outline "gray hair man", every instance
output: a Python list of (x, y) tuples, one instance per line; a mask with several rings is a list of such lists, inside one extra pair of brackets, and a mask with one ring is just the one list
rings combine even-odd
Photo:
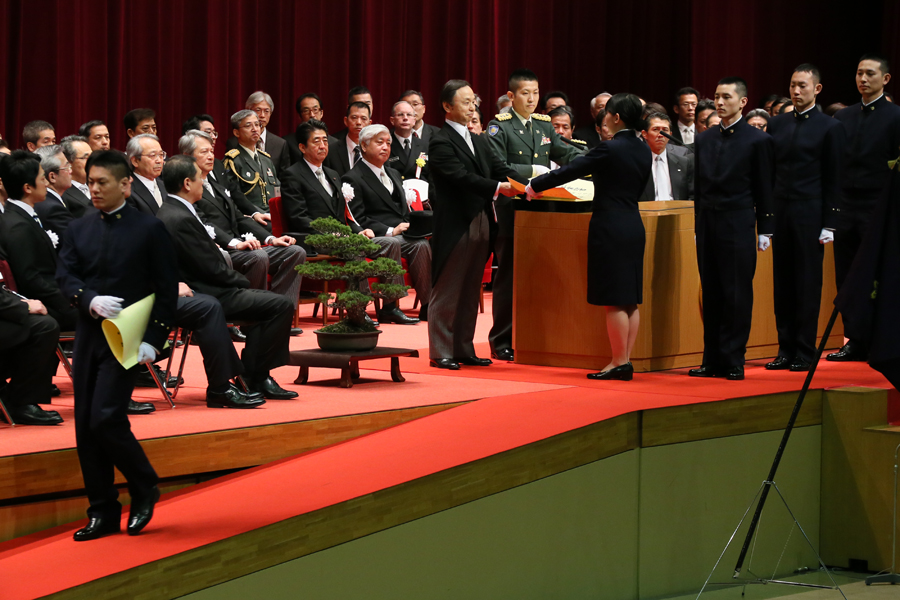
[(41, 165), (48, 183), (47, 190), (47, 195), (44, 201), (35, 205), (34, 209), (44, 229), (52, 232), (58, 237), (55, 246), (58, 253), (63, 234), (74, 217), (67, 207), (62, 196), (71, 185), (71, 166), (64, 154), (60, 145), (50, 145), (38, 148), (34, 151), (41, 159)]
[(64, 192), (62, 198), (68, 209), (76, 219), (85, 215), (93, 206), (91, 202), (91, 195), (86, 182), (87, 177), (86, 168), (86, 163), (92, 152), (88, 139), (79, 135), (71, 135), (64, 138), (61, 143), (62, 152), (71, 165), (71, 187)]
[[(256, 91), (249, 95), (245, 103), (245, 109), (254, 112), (258, 118), (260, 129), (259, 136), (255, 143), (256, 149), (264, 152), (270, 157), (275, 168), (274, 173), (276, 177), (291, 165), (290, 156), (285, 139), (269, 131), (268, 126), (274, 111), (274, 102), (271, 96), (263, 91)], [(230, 150), (237, 149), (240, 144), (235, 136), (231, 136), (226, 143), (226, 148)]]

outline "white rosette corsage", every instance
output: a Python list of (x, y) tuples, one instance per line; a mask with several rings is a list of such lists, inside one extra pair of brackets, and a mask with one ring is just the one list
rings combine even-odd
[(57, 248), (59, 243), (59, 236), (54, 232), (50, 230), (45, 230), (46, 233), (50, 239), (52, 243), (54, 248)]
[(407, 204), (411, 207), (418, 199), (418, 194), (415, 190), (411, 189), (406, 189), (405, 192)]
[(354, 189), (351, 184), (345, 182), (342, 185), (341, 191), (344, 197), (346, 203), (348, 203), (355, 198), (355, 193)]
[(240, 237), (246, 242), (253, 241), (257, 241), (257, 238), (251, 233), (245, 233)]
[(204, 223), (204, 227), (206, 230), (211, 239), (215, 239), (215, 233), (214, 229), (211, 225), (205, 224)]

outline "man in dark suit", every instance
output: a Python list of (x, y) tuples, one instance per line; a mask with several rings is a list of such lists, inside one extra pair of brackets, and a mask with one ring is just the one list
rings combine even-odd
[[(309, 92), (301, 95), (297, 100), (295, 104), (296, 111), (300, 118), (300, 122), (297, 127), (284, 137), (285, 141), (290, 157), (291, 166), (302, 160), (303, 155), (299, 148), (299, 144), (297, 131), (301, 125), (313, 119), (319, 121), (323, 121), (324, 117), (324, 111), (320, 97), (315, 92)], [(329, 144), (334, 145), (339, 140), (329, 135), (328, 140)]]
[(747, 83), (737, 76), (720, 80), (714, 98), (721, 124), (702, 133), (695, 141), (695, 211), (698, 263), (703, 295), (704, 353), (701, 367), (690, 370), (689, 375), (697, 377), (726, 377), (730, 380), (743, 380), (746, 348), (751, 326), (753, 295), (752, 283), (756, 268), (757, 252), (768, 248), (773, 230), (773, 143), (770, 136), (749, 125), (742, 117), (742, 110), (747, 102)]
[[(900, 140), (900, 108), (885, 97), (884, 86), (890, 81), (889, 62), (881, 55), (867, 54), (860, 58), (856, 75), (857, 88), (862, 96), (862, 101), (839, 111), (835, 117), (843, 126), (847, 140), (841, 163), (840, 180), (841, 191), (840, 214), (835, 224), (834, 239), (834, 253), (836, 282), (840, 290), (870, 224), (871, 216), (878, 199), (889, 179), (890, 171), (887, 163), (897, 157)], [(843, 315), (844, 332), (849, 342), (837, 352), (828, 355), (826, 359), (834, 361), (864, 361), (867, 357), (867, 349), (859, 342), (853, 314)]]
[(695, 123), (695, 119), (697, 107), (699, 100), (699, 93), (696, 89), (689, 87), (685, 87), (680, 89), (676, 92), (673, 110), (678, 119), (675, 125), (670, 133), (673, 137), (687, 146), (691, 146), (697, 133)]
[(71, 186), (71, 166), (58, 145), (40, 147), (34, 153), (40, 157), (42, 169), (47, 180), (47, 193), (44, 201), (35, 205), (35, 211), (40, 219), (43, 228), (54, 241), (54, 245), (58, 253), (59, 247), (59, 242), (69, 223), (74, 218), (63, 199), (63, 195)]
[(588, 148), (592, 148), (599, 144), (601, 140), (595, 126), (596, 119), (600, 111), (604, 109), (607, 101), (612, 95), (608, 93), (604, 92), (591, 99), (590, 106), (590, 110), (591, 118), (589, 122), (575, 130), (573, 138), (583, 140), (587, 143)]
[(0, 395), (9, 412), (12, 419), (16, 424), (31, 425), (52, 425), (62, 423), (62, 419), (56, 411), (44, 411), (38, 404), (50, 402), (51, 379), (49, 370), (55, 358), (60, 329), (56, 321), (47, 315), (47, 310), (39, 300), (26, 299), (9, 290), (4, 284), (0, 289)]
[(429, 347), (430, 365), (457, 371), (461, 364), (483, 366), (491, 364), (491, 360), (476, 357), (473, 343), (483, 268), (489, 254), (490, 230), (494, 223), (493, 203), (499, 195), (510, 197), (516, 194), (507, 177), (523, 183), (527, 179), (508, 166), (494, 153), (486, 136), (472, 136), (466, 127), (475, 111), (475, 94), (467, 82), (460, 80), (449, 80), (444, 87), (439, 98), (447, 118), (443, 129), (434, 136), (429, 146), (435, 186), (440, 197), (452, 198), (453, 202), (438, 203), (435, 209), (432, 270), (434, 283), (429, 318)]
[(290, 327), (295, 306), (282, 295), (263, 290), (249, 289), (249, 281), (241, 274), (228, 267), (219, 250), (208, 234), (193, 206), (201, 199), (204, 190), (199, 169), (193, 157), (181, 154), (172, 157), (165, 166), (162, 177), (176, 193), (169, 196), (157, 215), (169, 231), (177, 254), (179, 279), (187, 284), (191, 289), (217, 298), (223, 307), (227, 319), (253, 322), (243, 327), (247, 340), (241, 356), (247, 376), (247, 384), (251, 391), (260, 393), (267, 399), (289, 399), (297, 397), (298, 393), (282, 389), (270, 375), (270, 370), (288, 363)]
[(341, 176), (347, 173), (360, 159), (360, 152), (358, 148), (359, 134), (364, 127), (371, 123), (371, 108), (364, 102), (353, 102), (348, 106), (344, 122), (347, 128), (334, 136), (338, 140), (329, 150), (328, 157), (325, 164)]
[(792, 73), (790, 87), (794, 111), (769, 119), (767, 131), (775, 142), (775, 234), (773, 238), (774, 300), (779, 349), (776, 359), (765, 366), (770, 370), (808, 371), (815, 356), (822, 283), (822, 268), (825, 244), (833, 240), (833, 232), (839, 213), (840, 192), (838, 175), (845, 137), (840, 122), (817, 110), (815, 101), (822, 88), (819, 70), (811, 64), (801, 64)]
[[(256, 113), (261, 128), (259, 137), (256, 141), (256, 149), (261, 150), (270, 158), (274, 166), (274, 177), (279, 177), (281, 172), (291, 166), (290, 157), (285, 140), (267, 129), (271, 117), (274, 110), (274, 103), (270, 95), (262, 91), (256, 91), (250, 95), (245, 103), (245, 108)], [(227, 140), (226, 147), (229, 150), (239, 149), (241, 143), (235, 134)]]
[(398, 172), (402, 180), (416, 178), (425, 179), (423, 170), (418, 167), (417, 159), (427, 157), (428, 143), (416, 135), (413, 129), (416, 117), (414, 109), (407, 101), (401, 100), (394, 104), (390, 118), (393, 138), (390, 147), (390, 156), (386, 165)]
[[(350, 209), (362, 226), (372, 230), (376, 236), (398, 238), (401, 245), (401, 254), (407, 261), (411, 280), (426, 316), (431, 294), (431, 268), (432, 256), (430, 244), (426, 239), (414, 239), (403, 236), (409, 227), (410, 210), (406, 198), (406, 192), (396, 171), (384, 167), (390, 154), (391, 134), (384, 125), (368, 125), (360, 134), (361, 160), (341, 180), (353, 188), (353, 199), (350, 203)], [(380, 321), (408, 324), (418, 321), (405, 316), (394, 304), (385, 306), (379, 316)]]
[(141, 212), (155, 216), (162, 204), (167, 192), (163, 183), (159, 178), (167, 155), (163, 152), (158, 139), (154, 134), (139, 134), (130, 138), (126, 146), (126, 155), (132, 167), (134, 176), (128, 201), (132, 206)]
[(415, 112), (416, 116), (415, 122), (412, 128), (412, 134), (415, 139), (421, 140), (424, 144), (426, 149), (432, 138), (441, 128), (425, 123), (423, 119), (426, 111), (424, 97), (421, 92), (414, 90), (408, 90), (402, 93), (398, 100), (408, 102)]
[(62, 200), (75, 219), (80, 218), (93, 209), (89, 190), (86, 181), (86, 162), (92, 151), (87, 139), (81, 136), (74, 135), (63, 138), (61, 145), (62, 151), (71, 166), (71, 186), (62, 195)]
[[(311, 221), (320, 218), (333, 218), (350, 227), (353, 232), (367, 237), (380, 246), (378, 250), (368, 258), (388, 257), (401, 265), (401, 245), (399, 237), (376, 236), (373, 230), (362, 227), (363, 214), (356, 216), (351, 213), (342, 191), (342, 183), (335, 172), (323, 164), (327, 157), (329, 150), (327, 127), (324, 122), (312, 119), (298, 127), (299, 148), (303, 154), (303, 159), (285, 172), (282, 201), (283, 210), (289, 231), (304, 235), (316, 232), (310, 226)], [(400, 277), (389, 282), (403, 285), (404, 279)]]
[(693, 153), (675, 145), (669, 146), (668, 140), (662, 133), (671, 134), (671, 125), (668, 116), (662, 113), (651, 113), (645, 120), (645, 126), (641, 134), (653, 153), (653, 165), (646, 189), (640, 200), (645, 201), (670, 200), (694, 200), (694, 184)]
[(87, 165), (93, 201), (98, 211), (73, 222), (66, 232), (60, 254), (57, 280), (65, 298), (78, 309), (78, 324), (75, 339), (74, 383), (77, 450), (90, 506), (88, 510), (89, 524), (74, 534), (75, 541), (87, 541), (119, 531), (121, 507), (115, 482), (115, 468), (125, 476), (132, 500), (127, 528), (130, 535), (137, 535), (149, 523), (159, 496), (158, 477), (131, 430), (127, 414), (127, 406), (133, 392), (137, 368), (125, 369), (114, 356), (102, 330), (101, 319), (116, 317), (122, 309), (155, 294), (147, 325), (137, 355), (137, 363), (150, 364), (163, 348), (174, 319), (178, 287), (176, 258), (170, 238), (161, 222), (132, 208), (125, 200), (130, 176), (128, 162), (119, 152), (101, 151), (92, 154)]

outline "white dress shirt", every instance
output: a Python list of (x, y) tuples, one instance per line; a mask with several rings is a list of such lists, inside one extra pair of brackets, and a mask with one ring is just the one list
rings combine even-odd
[(90, 201), (91, 197), (90, 191), (87, 185), (78, 182), (72, 179), (72, 186), (82, 192)]
[[(332, 187), (328, 180), (327, 175), (325, 175), (323, 167), (318, 167), (308, 161), (304, 157), (304, 161), (312, 171), (317, 180), (323, 185), (329, 196), (333, 196), (334, 192)], [(322, 170), (323, 178), (319, 179), (317, 171)]]
[(162, 198), (156, 180), (150, 180), (135, 172), (134, 174), (143, 184), (153, 196), (157, 203), (161, 207), (162, 205)]

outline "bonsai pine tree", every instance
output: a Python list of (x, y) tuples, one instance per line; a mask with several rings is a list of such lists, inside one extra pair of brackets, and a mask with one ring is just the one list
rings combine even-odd
[[(305, 242), (321, 253), (343, 262), (343, 264), (333, 264), (322, 261), (299, 265), (295, 268), (302, 276), (318, 280), (341, 280), (346, 282), (346, 290), (335, 292), (334, 301), (327, 305), (343, 311), (344, 317), (337, 323), (323, 327), (320, 331), (332, 333), (346, 333), (376, 331), (375, 326), (365, 321), (365, 309), (374, 296), (388, 302), (393, 302), (406, 295), (409, 285), (378, 283), (371, 285), (372, 293), (360, 292), (360, 283), (372, 277), (392, 278), (404, 275), (405, 270), (393, 260), (382, 257), (369, 262), (364, 257), (379, 250), (378, 245), (362, 235), (354, 233), (349, 227), (330, 217), (313, 220), (310, 225), (320, 234), (309, 235)], [(318, 297), (324, 304), (329, 302), (329, 294), (322, 294)]]

